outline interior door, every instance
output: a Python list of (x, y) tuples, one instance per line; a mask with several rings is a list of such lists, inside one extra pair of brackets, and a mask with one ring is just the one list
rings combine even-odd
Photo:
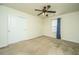
[(8, 35), (7, 30), (8, 32), (7, 23), (7, 15), (6, 14), (2, 12), (2, 14), (0, 11), (0, 48), (8, 46), (8, 41), (7, 43)]
[(26, 37), (26, 18), (19, 16), (17, 16), (11, 15), (7, 17), (9, 18), (8, 21), (8, 42), (9, 44), (18, 42), (19, 41), (24, 40)]

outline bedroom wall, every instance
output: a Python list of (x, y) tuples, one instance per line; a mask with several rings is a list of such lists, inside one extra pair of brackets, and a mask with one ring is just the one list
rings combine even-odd
[(62, 20), (61, 19), (62, 24), (61, 22), (62, 26), (61, 27), (62, 31), (61, 29), (62, 33), (62, 39), (69, 41), (70, 41), (74, 42), (79, 43), (79, 12), (72, 12), (74, 13), (65, 14), (60, 16)]
[(26, 32), (27, 32), (26, 36), (26, 40), (29, 39), (31, 39), (42, 35), (42, 26), (43, 22), (42, 24), (42, 19), (36, 16), (31, 15), (26, 13), (24, 13), (15, 9), (10, 8), (5, 6), (0, 6), (0, 29), (1, 27), (0, 32), (0, 46), (3, 46), (5, 42), (5, 46), (6, 44), (8, 39), (7, 38), (8, 30), (7, 26), (8, 22), (7, 24), (8, 16), (12, 15), (10, 16), (15, 15), (16, 16), (25, 17), (26, 19), (26, 25), (27, 23), (26, 28), (27, 26)]
[[(62, 40), (65, 40), (74, 42), (79, 43), (79, 12), (73, 12), (71, 13), (70, 13), (58, 16), (59, 17), (61, 17), (61, 32)], [(56, 36), (54, 35), (56, 35), (52, 30), (51, 22), (56, 19), (53, 19), (53, 17), (50, 17), (50, 18), (45, 19), (44, 26), (45, 24), (44, 29), (44, 35), (56, 38)]]

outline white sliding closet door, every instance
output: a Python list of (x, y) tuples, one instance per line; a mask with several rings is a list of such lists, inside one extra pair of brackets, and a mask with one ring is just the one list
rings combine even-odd
[(8, 39), (8, 33), (7, 30), (8, 32), (7, 23), (7, 15), (6, 17), (5, 13), (1, 13), (0, 11), (0, 48), (4, 47), (8, 45), (8, 41), (7, 43)]
[(16, 16), (12, 15), (14, 16), (8, 16), (8, 42), (9, 44), (19, 42), (17, 41), (21, 41), (25, 39), (26, 39), (26, 19), (24, 17)]

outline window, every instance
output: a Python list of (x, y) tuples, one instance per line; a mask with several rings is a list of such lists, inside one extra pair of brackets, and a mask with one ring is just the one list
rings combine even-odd
[(55, 32), (57, 31), (57, 20), (52, 20), (52, 31)]

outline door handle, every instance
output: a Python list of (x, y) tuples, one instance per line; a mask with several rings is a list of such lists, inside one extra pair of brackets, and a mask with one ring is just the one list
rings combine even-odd
[(7, 31), (10, 32), (10, 30)]

